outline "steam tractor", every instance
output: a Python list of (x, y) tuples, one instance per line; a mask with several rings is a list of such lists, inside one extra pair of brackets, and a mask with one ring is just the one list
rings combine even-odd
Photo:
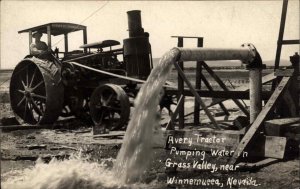
[[(92, 120), (95, 125), (105, 124), (111, 130), (117, 129), (123, 127), (129, 119), (130, 109), (131, 104), (130, 99), (135, 97), (139, 88), (139, 83), (147, 78), (152, 68), (151, 47), (149, 41), (149, 34), (143, 31), (141, 20), (140, 10), (128, 11), (128, 22), (129, 38), (123, 40), (123, 48), (116, 48), (121, 42), (114, 40), (106, 40), (99, 42), (91, 43), (87, 43), (87, 30), (86, 26), (69, 23), (50, 23), (19, 31), (18, 33), (29, 33), (29, 44), (32, 44), (32, 36), (33, 32), (39, 32), (45, 34), (47, 38), (48, 51), (42, 55), (35, 55), (30, 54), (18, 63), (13, 72), (10, 85), (10, 96), (12, 109), (20, 123), (37, 124), (51, 124), (57, 120), (59, 116), (75, 116), (87, 120)], [(68, 46), (69, 34), (74, 32), (82, 32), (83, 36), (83, 41), (79, 50), (70, 51)], [(64, 52), (58, 49), (52, 50), (51, 38), (58, 35), (64, 42)]]

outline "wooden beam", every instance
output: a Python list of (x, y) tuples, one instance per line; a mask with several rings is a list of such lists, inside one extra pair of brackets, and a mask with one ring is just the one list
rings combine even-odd
[(187, 85), (201, 106), (204, 110), (206, 114), (213, 124), (217, 129), (221, 129), (220, 128), (216, 122), (214, 118), (210, 112), (201, 98), (192, 85), (189, 80), (188, 80), (183, 72), (177, 62), (174, 62), (174, 65), (181, 77)]
[(179, 108), (180, 108), (183, 101), (184, 100), (183, 95), (181, 95), (177, 103), (177, 105), (174, 111), (171, 116), (169, 121), (166, 127), (166, 130), (174, 130), (174, 122), (178, 114), (179, 110)]
[(287, 45), (300, 44), (300, 40), (282, 40), (281, 44), (282, 42), (282, 45)]
[(240, 156), (240, 155), (249, 145), (256, 137), (256, 135), (265, 119), (271, 112), (275, 106), (278, 100), (282, 95), (285, 90), (286, 89), (290, 79), (290, 77), (283, 77), (283, 78), (276, 89), (275, 90), (273, 94), (256, 119), (250, 127), (249, 129), (236, 149), (234, 154), (232, 158), (230, 159), (229, 163), (231, 164), (235, 164), (238, 160)]
[(21, 125), (10, 125), (8, 126), (0, 126), (0, 130), (3, 132), (6, 132), (18, 130), (24, 130), (39, 129), (43, 129), (52, 128), (48, 126), (50, 125), (31, 125), (27, 126)]
[[(202, 73), (200, 73), (200, 77), (201, 77), (204, 83), (210, 92), (210, 93), (214, 91), (213, 88), (207, 80)], [(219, 105), (223, 111), (226, 115), (230, 115), (229, 112), (226, 108), (222, 102), (220, 102)], [(200, 93), (199, 95), (201, 95)]]
[(287, 12), (288, 0), (283, 0), (282, 11), (280, 25), (279, 33), (278, 37), (278, 41), (276, 53), (274, 69), (277, 69), (279, 67), (281, 52), (282, 47), (282, 43), (281, 43), (283, 39), (285, 26)]
[[(249, 92), (245, 91), (220, 91), (202, 90), (196, 90), (197, 93), (202, 97), (207, 97), (219, 99), (249, 99)], [(263, 91), (262, 94), (262, 98), (263, 100), (267, 100), (271, 97), (272, 93), (271, 91)], [(183, 91), (183, 95), (186, 96), (193, 96), (193, 94), (190, 90), (186, 89)], [(175, 95), (177, 94), (177, 90), (175, 89), (171, 89), (167, 91), (166, 92), (166, 93), (171, 95)], [(216, 104), (220, 104), (222, 102), (219, 102)]]
[(260, 169), (273, 163), (280, 161), (280, 160), (273, 158), (267, 158), (265, 159), (264, 159), (260, 161), (253, 163), (246, 162), (242, 162), (238, 163), (239, 169), (239, 170), (248, 169), (246, 170), (250, 169), (251, 170), (256, 169)]
[[(214, 72), (204, 61), (203, 66), (207, 71), (215, 80), (220, 86), (224, 91), (229, 91), (229, 90), (225, 84), (223, 82)], [(232, 99), (235, 103), (243, 112), (247, 117), (249, 117), (249, 113), (247, 109), (244, 107), (240, 101), (236, 99)]]

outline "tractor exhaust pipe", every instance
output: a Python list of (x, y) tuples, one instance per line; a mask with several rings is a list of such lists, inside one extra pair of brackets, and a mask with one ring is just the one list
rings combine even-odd
[(146, 80), (151, 70), (151, 47), (149, 41), (149, 34), (142, 29), (141, 17), (141, 13), (139, 10), (127, 11), (128, 19), (128, 24), (129, 38), (123, 40), (124, 46), (124, 61), (126, 64), (126, 68), (127, 76), (129, 77)]

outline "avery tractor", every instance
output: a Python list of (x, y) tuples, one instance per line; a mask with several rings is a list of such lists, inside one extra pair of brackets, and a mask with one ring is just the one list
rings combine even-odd
[[(70, 116), (75, 116), (82, 119), (93, 121), (95, 125), (100, 125), (105, 124), (108, 129), (113, 130), (123, 127), (129, 119), (131, 102), (138, 92), (140, 83), (146, 80), (153, 66), (152, 64), (151, 47), (149, 41), (149, 34), (142, 29), (140, 11), (135, 10), (128, 13), (129, 38), (123, 40), (123, 48), (117, 47), (121, 42), (114, 40), (106, 40), (94, 43), (87, 43), (87, 30), (86, 26), (69, 23), (50, 23), (19, 31), (19, 33), (29, 33), (29, 44), (32, 44), (32, 36), (33, 32), (39, 32), (47, 36), (47, 41), (48, 51), (40, 55), (34, 55), (30, 54), (18, 63), (13, 72), (10, 85), (10, 96), (12, 109), (20, 123), (25, 123), (37, 125), (50, 125), (56, 121), (59, 116), (67, 117)], [(70, 32), (82, 32), (83, 36), (83, 42), (81, 43), (80, 50), (69, 51), (68, 41)], [(64, 51), (60, 51), (58, 48), (52, 49), (51, 37), (60, 35), (64, 42)]]

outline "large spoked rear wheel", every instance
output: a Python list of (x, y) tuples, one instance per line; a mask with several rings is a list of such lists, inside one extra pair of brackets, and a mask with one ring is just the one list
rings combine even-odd
[(122, 128), (128, 121), (130, 113), (130, 106), (129, 99), (124, 90), (119, 86), (111, 84), (106, 84), (96, 88), (92, 94), (90, 101), (90, 113), (93, 121), (96, 126), (102, 126), (110, 130), (114, 130)]
[(11, 78), (10, 87), (10, 94), (11, 106), (14, 113), (17, 119), (21, 124), (25, 123), (32, 124), (51, 124), (56, 121), (58, 117), (61, 113), (63, 105), (64, 90), (62, 82), (60, 80), (60, 70), (51, 62), (45, 61), (35, 58), (31, 58), (29, 59), (25, 59), (18, 64), (14, 70)]

